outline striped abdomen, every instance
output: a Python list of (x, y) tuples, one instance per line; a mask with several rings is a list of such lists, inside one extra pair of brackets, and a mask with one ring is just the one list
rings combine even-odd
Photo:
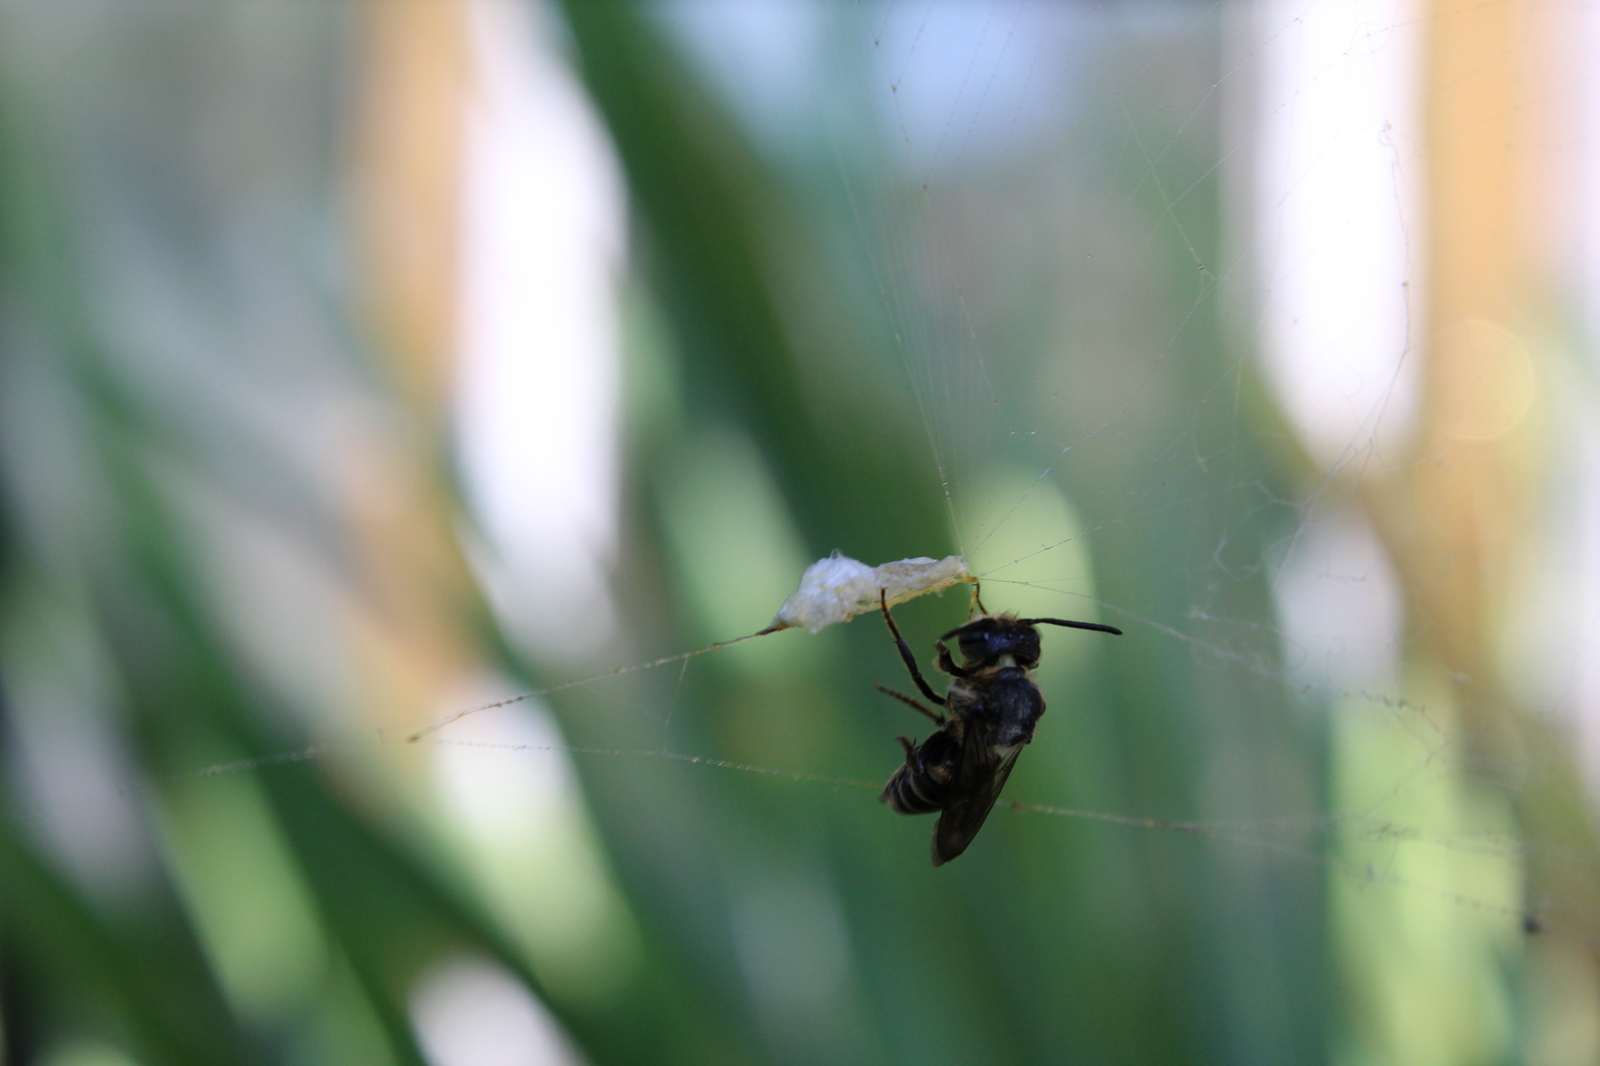
[(960, 741), (950, 733), (955, 723), (948, 721), (918, 746), (902, 739), (906, 747), (906, 760), (893, 774), (885, 786), (880, 799), (899, 814), (922, 814), (943, 810), (952, 800), (955, 787), (960, 755)]

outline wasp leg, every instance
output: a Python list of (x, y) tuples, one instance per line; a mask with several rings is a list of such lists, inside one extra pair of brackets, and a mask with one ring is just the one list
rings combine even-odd
[(945, 698), (938, 695), (920, 673), (913, 653), (900, 634), (887, 605), (885, 590), (880, 590), (880, 602), (883, 615), (890, 631), (897, 644), (900, 654), (919, 690), (929, 701), (942, 707), (946, 702)]
[(875, 686), (877, 690), (904, 703), (932, 719), (937, 723), (942, 724), (946, 721), (945, 716), (930, 709), (908, 696), (895, 690), (886, 687), (880, 684)]
[(970, 672), (955, 664), (947, 647), (942, 640), (935, 642), (935, 647), (938, 653), (938, 666), (944, 672), (958, 678), (968, 678), (972, 676)]
[[(988, 614), (986, 607), (982, 604), (980, 593), (980, 585), (978, 581), (974, 580), (972, 586), (971, 604), (969, 606), (969, 620), (973, 617), (974, 613)], [(976, 612), (972, 609), (976, 607)]]

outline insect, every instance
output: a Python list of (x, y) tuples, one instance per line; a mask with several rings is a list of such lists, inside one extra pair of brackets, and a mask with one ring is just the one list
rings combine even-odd
[[(1046, 709), (1043, 694), (1030, 675), (1040, 660), (1039, 623), (1122, 635), (1113, 626), (1051, 618), (1018, 618), (1009, 613), (989, 614), (974, 594), (974, 602), (981, 615), (944, 634), (935, 644), (938, 669), (952, 677), (944, 697), (937, 694), (920, 672), (916, 659), (894, 622), (885, 597), (880, 597), (882, 614), (919, 692), (945, 713), (933, 710), (906, 694), (878, 685), (879, 690), (909, 705), (937, 723), (937, 729), (921, 743), (899, 735), (906, 757), (885, 785), (880, 799), (901, 815), (941, 812), (933, 834), (932, 859), (936, 868), (963, 853), (978, 832), (998, 798), (1022, 748), (1032, 740), (1036, 722)], [(957, 664), (945, 642), (954, 637), (963, 660)]]

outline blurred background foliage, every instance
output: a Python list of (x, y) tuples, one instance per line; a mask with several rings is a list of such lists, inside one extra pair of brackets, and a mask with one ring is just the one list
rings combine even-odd
[[(1378, 427), (1346, 430), (1331, 457), (1260, 368), (1260, 310), (1275, 298), (1248, 189), (1265, 147), (1268, 43), (1313, 20), (1275, 4), (877, 5), (369, 0), (363, 3), (0, 1), (0, 1017), (6, 1063), (1593, 1062), (1600, 1045), (1582, 692), (1515, 658), (1544, 577), (1575, 552), (1593, 361), (1584, 355), (1572, 275), (1518, 207), (1550, 186), (1524, 147), (1576, 89), (1523, 86), (1554, 38), (1531, 4), (1374, 7), (1384, 32), (1412, 32), (1423, 85), (1429, 227), (1411, 238), (1438, 326), (1408, 336), (1420, 429), (1380, 448)], [(787, 633), (467, 717), (417, 743), (405, 737), (453, 710), (566, 683), (762, 628), (805, 566), (833, 549), (869, 561), (964, 551), (992, 608), (1104, 620), (1124, 639), (1047, 632), (1040, 683), (1050, 699), (1000, 808), (969, 854), (939, 871), (928, 866), (927, 823), (890, 816), (873, 794), (916, 727), (873, 683), (905, 684), (881, 626)], [(509, 344), (519, 372), (475, 361), (472, 321), (562, 310), (537, 290), (598, 278), (600, 341), (568, 348), (554, 325)], [(551, 236), (547, 269), (487, 314), (474, 250), (496, 234)], [(497, 113), (534, 132), (514, 176), (562, 153), (588, 160), (573, 185), (479, 183)], [(907, 604), (900, 623), (919, 654), (966, 615), (957, 594)], [(1392, 579), (1387, 641), (1328, 590)], [(1536, 389), (1493, 433), (1482, 395)], [(1342, 536), (1358, 561), (1335, 574), (1306, 546)], [(552, 120), (490, 100), (496, 84), (554, 104)], [(1350, 625), (1308, 651), (1292, 617)]]

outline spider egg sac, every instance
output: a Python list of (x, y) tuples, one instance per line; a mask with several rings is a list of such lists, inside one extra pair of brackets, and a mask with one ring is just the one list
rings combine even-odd
[(861, 613), (879, 609), (881, 592), (890, 606), (961, 583), (975, 581), (964, 559), (957, 554), (938, 559), (923, 557), (887, 562), (875, 568), (836, 553), (809, 566), (802, 576), (798, 590), (786, 599), (770, 630), (799, 627), (815, 633), (828, 626), (845, 621)]

